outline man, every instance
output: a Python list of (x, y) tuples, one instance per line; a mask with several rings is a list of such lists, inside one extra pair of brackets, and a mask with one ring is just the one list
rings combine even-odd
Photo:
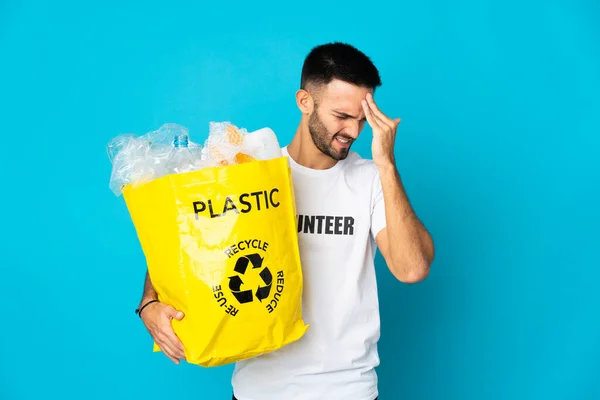
[[(411, 208), (395, 165), (394, 145), (399, 119), (391, 119), (379, 110), (373, 98), (374, 91), (381, 83), (378, 71), (366, 55), (348, 44), (332, 43), (316, 47), (307, 55), (302, 70), (301, 87), (295, 96), (302, 116), (294, 138), (282, 151), (288, 158), (292, 171), (298, 218), (299, 245), (304, 278), (303, 317), (310, 327), (303, 338), (276, 351), (236, 363), (232, 380), (235, 400), (311, 400), (315, 399), (374, 400), (378, 395), (376, 368), (379, 363), (377, 347), (380, 331), (379, 310), (374, 262), (375, 251), (378, 247), (392, 274), (401, 282), (416, 283), (427, 277), (434, 254), (432, 239)], [(156, 302), (147, 306), (141, 316), (151, 335), (167, 356), (177, 363), (184, 358), (183, 347), (171, 328), (171, 318), (181, 319), (184, 315), (167, 305)], [(372, 160), (364, 159), (349, 149), (364, 127), (367, 120), (373, 131)], [(325, 224), (326, 216), (346, 216), (352, 223), (343, 233)], [(147, 275), (142, 305), (157, 297)]]

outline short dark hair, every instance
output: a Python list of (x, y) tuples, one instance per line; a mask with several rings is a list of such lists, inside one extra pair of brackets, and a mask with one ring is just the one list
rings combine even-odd
[(301, 88), (306, 90), (309, 85), (326, 85), (335, 79), (341, 80), (355, 85), (374, 89), (378, 87), (382, 84), (378, 70), (368, 56), (353, 46), (345, 43), (335, 42), (317, 46), (312, 49), (306, 57), (303, 65), (301, 79)]

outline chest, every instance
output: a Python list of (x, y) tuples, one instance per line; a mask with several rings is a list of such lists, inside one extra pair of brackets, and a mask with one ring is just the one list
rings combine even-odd
[(339, 177), (320, 182), (300, 177), (294, 179), (294, 189), (296, 201), (296, 219), (300, 247), (310, 247), (311, 251), (343, 252), (348, 253), (357, 241), (364, 241), (369, 232), (371, 221), (371, 196), (370, 187), (364, 187), (358, 182), (347, 179), (342, 174)]

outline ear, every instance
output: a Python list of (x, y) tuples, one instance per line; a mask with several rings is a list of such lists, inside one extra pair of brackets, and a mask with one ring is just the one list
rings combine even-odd
[(308, 91), (304, 90), (305, 89), (301, 89), (296, 92), (296, 99), (297, 105), (300, 110), (303, 114), (311, 114), (314, 109), (314, 100)]

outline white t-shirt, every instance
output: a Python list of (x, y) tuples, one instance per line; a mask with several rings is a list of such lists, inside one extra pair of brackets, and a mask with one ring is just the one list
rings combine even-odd
[(328, 170), (309, 169), (298, 164), (287, 154), (287, 147), (282, 147), (283, 154), (289, 157), (296, 201), (300, 256), (304, 275), (303, 317), (310, 326), (303, 338), (276, 351), (236, 363), (232, 379), (234, 395), (240, 400), (374, 400), (378, 394), (378, 383), (375, 368), (379, 363), (377, 344), (380, 333), (379, 305), (374, 262), (376, 249), (375, 236), (385, 225), (384, 203), (378, 171), (371, 160), (363, 159), (354, 152)]

